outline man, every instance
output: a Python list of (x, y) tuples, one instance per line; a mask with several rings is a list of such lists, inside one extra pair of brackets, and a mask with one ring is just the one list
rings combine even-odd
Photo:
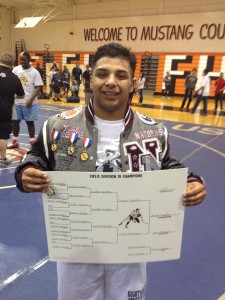
[[(136, 65), (136, 58), (132, 52), (119, 44), (111, 43), (98, 48), (93, 58), (92, 65), (92, 77), (91, 82), (93, 90), (93, 97), (87, 106), (77, 108), (53, 117), (45, 122), (36, 142), (21, 165), (17, 167), (16, 174), (17, 187), (23, 192), (39, 192), (45, 190), (50, 181), (45, 171), (50, 170), (68, 170), (88, 172), (99, 170), (130, 172), (143, 170), (141, 157), (148, 154), (151, 162), (148, 170), (157, 169), (184, 168), (185, 167), (170, 155), (167, 130), (162, 125), (130, 109), (128, 97), (133, 88), (132, 81)], [(146, 263), (126, 264), (91, 264), (63, 263), (57, 263), (59, 300), (66, 300), (83, 299), (100, 300), (106, 299), (129, 300), (128, 291), (136, 291), (142, 296), (138, 299), (145, 300), (146, 274)], [(188, 206), (201, 203), (205, 196), (206, 192), (201, 178), (193, 173), (189, 173), (186, 191), (183, 195), (183, 204)], [(73, 141), (69, 140), (64, 128), (69, 128), (72, 133), (79, 127), (79, 138), (75, 138)], [(157, 133), (152, 139), (143, 134), (140, 140), (137, 133), (143, 133), (148, 131)], [(76, 144), (76, 151), (72, 154), (65, 151), (72, 143)], [(161, 154), (154, 158), (151, 153), (158, 153), (159, 150)], [(157, 149), (148, 150), (148, 144)]]
[(187, 98), (189, 98), (189, 100), (186, 109), (187, 113), (189, 111), (189, 107), (192, 101), (193, 92), (195, 88), (195, 86), (197, 82), (197, 75), (196, 77), (197, 70), (195, 67), (193, 70), (192, 68), (191, 74), (187, 75), (187, 76), (185, 80), (185, 94), (183, 99), (182, 104), (180, 108), (180, 111), (183, 111), (183, 109), (186, 103)]
[[(77, 83), (80, 87), (82, 72), (82, 71), (80, 67), (79, 68), (80, 64), (81, 63), (77, 62), (75, 67), (72, 70), (72, 78), (74, 81), (75, 79)], [(78, 97), (79, 89), (76, 93), (76, 97)]]
[(91, 71), (89, 65), (86, 65), (86, 69), (83, 74), (82, 76), (83, 82), (83, 86), (84, 84), (85, 89), (90, 89), (90, 83), (91, 75)]
[(63, 93), (64, 91), (63, 95), (67, 97), (70, 89), (70, 73), (66, 65), (64, 65), (63, 70), (61, 74), (61, 79), (62, 81)]
[(53, 100), (56, 101), (61, 101), (60, 98), (60, 88), (62, 84), (62, 78), (60, 72), (58, 68), (55, 68), (55, 71), (52, 77), (51, 82), (51, 89), (53, 90), (54, 96)]
[(40, 92), (43, 85), (43, 81), (42, 80), (39, 72), (35, 68), (30, 65), (30, 55), (27, 51), (20, 54), (20, 65), (14, 68), (13, 71), (14, 74), (17, 75), (21, 82), (25, 92), (25, 97), (22, 99), (15, 99), (16, 109), (16, 116), (13, 116), (13, 135), (12, 144), (7, 148), (17, 148), (19, 145), (18, 141), (20, 129), (20, 124), (21, 120), (25, 120), (27, 125), (29, 136), (29, 143), (32, 145), (35, 141), (35, 128), (34, 121), (36, 121), (38, 117), (37, 104), (37, 96)]
[(215, 106), (214, 110), (217, 111), (218, 106), (218, 102), (220, 102), (220, 108), (222, 111), (223, 107), (223, 91), (225, 88), (225, 84), (224, 75), (221, 71), (219, 78), (215, 81)]
[(169, 100), (171, 93), (171, 85), (172, 79), (169, 71), (167, 71), (165, 77), (164, 76), (163, 81), (165, 85), (164, 96), (163, 94), (162, 98), (165, 98), (166, 95)]
[(210, 91), (210, 77), (206, 74), (208, 74), (208, 70), (206, 69), (204, 69), (202, 75), (203, 75), (200, 88), (199, 87), (196, 91), (196, 94), (198, 94), (195, 104), (191, 111), (192, 114), (195, 113), (196, 110), (201, 101), (203, 100), (203, 110), (200, 114), (203, 116), (207, 116), (207, 104), (208, 98)]
[(90, 65), (86, 65), (86, 69), (83, 74), (82, 76), (84, 88), (85, 96), (85, 103), (87, 106), (90, 99), (92, 96), (92, 90), (90, 86), (91, 76), (91, 70), (89, 66)]
[(11, 53), (7, 52), (3, 52), (0, 57), (0, 168), (6, 167), (12, 162), (6, 157), (7, 141), (10, 137), (10, 133), (12, 132), (12, 121), (11, 123), (12, 115), (12, 107), (14, 103), (14, 95), (16, 94), (18, 99), (19, 98), (24, 96), (24, 91), (21, 83), (17, 76), (12, 73), (12, 68), (14, 61), (14, 57)]

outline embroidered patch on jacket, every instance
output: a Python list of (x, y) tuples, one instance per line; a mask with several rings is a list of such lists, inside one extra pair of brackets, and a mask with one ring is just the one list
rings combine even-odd
[(143, 123), (148, 124), (157, 124), (158, 122), (153, 119), (149, 118), (149, 117), (139, 113), (140, 112), (136, 112), (136, 113), (138, 117)]
[(74, 109), (65, 111), (58, 115), (58, 118), (65, 119), (71, 119), (75, 117), (81, 112), (82, 108), (82, 106), (79, 106), (75, 108)]

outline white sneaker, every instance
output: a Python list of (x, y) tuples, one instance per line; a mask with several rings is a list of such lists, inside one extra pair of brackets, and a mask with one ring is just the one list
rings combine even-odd
[(12, 140), (12, 143), (8, 145), (7, 144), (7, 149), (9, 149), (18, 148), (19, 146), (19, 142), (16, 140)]

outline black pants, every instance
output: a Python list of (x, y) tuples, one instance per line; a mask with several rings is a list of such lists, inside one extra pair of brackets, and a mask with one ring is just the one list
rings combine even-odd
[(198, 95), (194, 106), (192, 110), (192, 112), (193, 114), (202, 100), (203, 100), (203, 113), (206, 114), (207, 114), (207, 108), (208, 96), (206, 96)]
[(138, 90), (139, 94), (139, 103), (142, 103), (143, 101), (143, 89), (140, 89)]
[(222, 111), (223, 107), (223, 94), (222, 93), (220, 94), (215, 94), (215, 110), (217, 110), (218, 106), (218, 102), (220, 102), (220, 107)]
[(194, 88), (187, 88), (185, 89), (185, 93), (181, 106), (181, 108), (185, 108), (184, 107), (186, 103), (187, 98), (189, 98), (188, 103), (186, 108), (188, 109), (192, 101), (193, 89)]

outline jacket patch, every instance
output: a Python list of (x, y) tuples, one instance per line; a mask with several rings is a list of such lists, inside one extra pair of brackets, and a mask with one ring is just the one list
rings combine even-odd
[(159, 123), (157, 122), (153, 119), (152, 119), (147, 116), (143, 115), (138, 112), (136, 112), (136, 113), (138, 117), (143, 123), (148, 124), (152, 124), (150, 125), (155, 124)]
[(163, 130), (162, 128), (158, 128), (156, 129), (146, 130), (139, 132), (135, 133), (135, 136), (137, 140), (142, 140), (148, 138), (152, 138), (156, 137), (163, 136)]
[(63, 129), (62, 133), (70, 134), (71, 133), (76, 133), (80, 135), (78, 136), (83, 136), (84, 133), (83, 130), (78, 127), (73, 128), (68, 125), (64, 125), (64, 129)]
[(82, 106), (79, 106), (71, 110), (65, 111), (58, 115), (58, 118), (65, 119), (71, 119), (77, 116), (82, 110)]
[(153, 139), (143, 140), (141, 145), (137, 142), (124, 143), (123, 146), (124, 150), (124, 154), (128, 157), (128, 163), (130, 168), (129, 171), (131, 172), (146, 171), (157, 170), (161, 169), (161, 155), (162, 149), (161, 145), (157, 139)]

